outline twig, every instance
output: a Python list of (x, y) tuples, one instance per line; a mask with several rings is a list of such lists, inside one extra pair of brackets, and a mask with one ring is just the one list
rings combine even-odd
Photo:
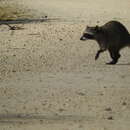
[(20, 30), (24, 29), (24, 28), (17, 26), (10, 26), (10, 25), (6, 23), (4, 24), (8, 26), (10, 30)]

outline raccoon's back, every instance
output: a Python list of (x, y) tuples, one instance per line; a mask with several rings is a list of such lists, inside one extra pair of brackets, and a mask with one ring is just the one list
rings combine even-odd
[(107, 32), (108, 39), (111, 41), (115, 42), (124, 43), (124, 44), (128, 41), (130, 36), (128, 31), (125, 27), (124, 25), (117, 21), (111, 21), (102, 26), (103, 29), (106, 34)]

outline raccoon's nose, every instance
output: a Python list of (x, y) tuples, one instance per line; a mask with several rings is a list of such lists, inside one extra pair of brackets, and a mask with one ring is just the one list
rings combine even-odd
[(85, 37), (82, 36), (80, 39), (81, 40), (85, 40)]

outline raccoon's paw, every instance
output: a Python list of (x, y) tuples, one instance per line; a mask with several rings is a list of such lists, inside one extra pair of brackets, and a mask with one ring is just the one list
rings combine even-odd
[(111, 62), (105, 63), (108, 65), (114, 65), (118, 62), (113, 60)]

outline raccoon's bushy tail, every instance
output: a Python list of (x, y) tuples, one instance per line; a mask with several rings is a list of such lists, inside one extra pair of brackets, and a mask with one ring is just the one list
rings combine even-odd
[(129, 42), (130, 44), (130, 33), (128, 37)]
[(130, 48), (130, 35), (129, 33), (128, 41), (128, 45)]
[(130, 40), (130, 33), (129, 35), (129, 42)]

